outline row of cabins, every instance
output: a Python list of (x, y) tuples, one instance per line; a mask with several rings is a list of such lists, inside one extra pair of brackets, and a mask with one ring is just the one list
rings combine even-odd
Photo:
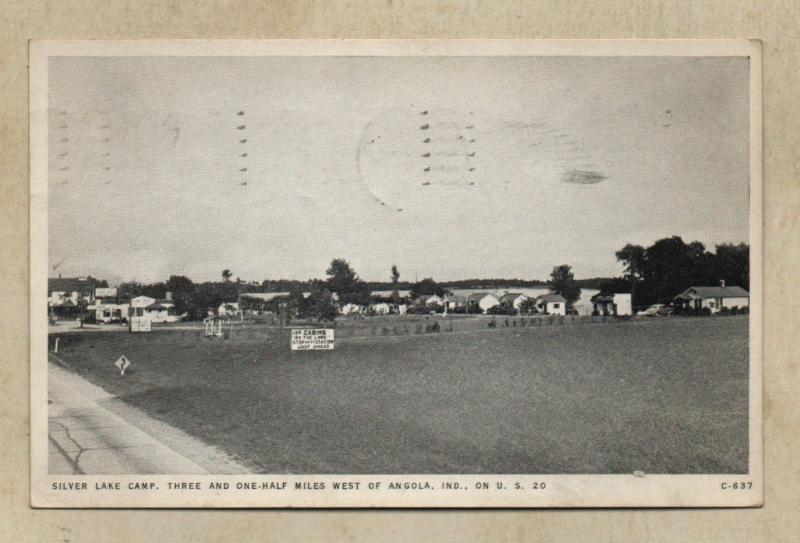
[(97, 287), (97, 281), (90, 277), (80, 277), (76, 278), (49, 278), (48, 283), (48, 311), (52, 318), (77, 317), (84, 311), (84, 316), (88, 314), (93, 316), (95, 321), (105, 323), (128, 321), (133, 316), (156, 323), (175, 322), (179, 321), (185, 316), (176, 314), (175, 305), (169, 293), (162, 299), (145, 296), (139, 296), (128, 299), (120, 299), (116, 287)]
[(566, 315), (567, 301), (561, 295), (553, 293), (541, 294), (533, 298), (523, 293), (515, 292), (506, 292), (502, 294), (498, 294), (491, 292), (474, 292), (467, 295), (463, 295), (448, 293), (441, 297), (437, 295), (420, 296), (413, 302), (417, 305), (432, 307), (442, 307), (446, 311), (456, 311), (463, 310), (469, 312), (489, 313), (494, 307), (501, 307), (521, 311), (526, 302), (533, 299), (533, 305), (538, 313), (557, 315)]
[[(400, 290), (395, 293), (391, 291), (375, 291), (371, 293), (372, 302), (368, 304), (342, 303), (338, 305), (339, 312), (344, 315), (363, 314), (383, 315), (392, 313), (404, 314), (410, 310), (421, 310), (428, 308), (432, 311), (486, 313), (499, 306), (520, 310), (523, 303), (533, 300), (537, 312), (545, 314), (566, 315), (567, 302), (561, 295), (550, 293), (548, 289), (536, 289), (541, 292), (536, 296), (515, 292), (496, 293), (492, 292), (480, 292), (448, 293), (442, 296), (434, 295), (423, 295), (412, 299), (410, 290)], [(288, 291), (274, 293), (242, 293), (239, 302), (229, 302), (221, 304), (217, 311), (218, 316), (231, 316), (243, 313), (257, 313), (263, 311), (274, 301), (289, 296)], [(336, 303), (339, 299), (334, 292), (333, 297)], [(302, 294), (308, 298), (309, 293)]]
[[(374, 314), (405, 313), (410, 309), (428, 308), (450, 312), (473, 312), (488, 313), (498, 306), (519, 311), (533, 307), (537, 313), (549, 315), (567, 315), (567, 300), (546, 288), (533, 288), (524, 292), (455, 290), (442, 296), (432, 295), (418, 297), (412, 300), (410, 290), (398, 290), (396, 300), (394, 291), (372, 291), (373, 302), (367, 305), (353, 304), (337, 304), (340, 314)], [(127, 321), (132, 316), (158, 323), (179, 321), (185, 316), (176, 314), (175, 306), (168, 292), (164, 300), (141, 295), (124, 301), (120, 299), (116, 288), (97, 287), (98, 280), (88, 277), (73, 278), (49, 278), (48, 283), (48, 307), (51, 315), (72, 316), (79, 314), (81, 307), (93, 313), (97, 322), (110, 322)], [(737, 286), (726, 286), (722, 280), (719, 286), (704, 286), (690, 287), (674, 298), (673, 306), (694, 310), (707, 310), (713, 314), (728, 309), (749, 307), (749, 292)], [(609, 294), (593, 291), (593, 295), (580, 299), (571, 307), (578, 315), (632, 315), (633, 308), (630, 294), (622, 293)], [(289, 296), (290, 292), (270, 292), (266, 293), (243, 293), (238, 301), (225, 302), (215, 309), (217, 314), (224, 317), (261, 312), (274, 301)], [(334, 302), (338, 302), (338, 296), (333, 293)]]

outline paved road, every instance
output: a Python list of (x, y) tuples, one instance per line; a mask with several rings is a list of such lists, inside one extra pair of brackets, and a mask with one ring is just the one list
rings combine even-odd
[(204, 474), (249, 473), (248, 469), (240, 465), (221, 452), (206, 445), (176, 429), (153, 419), (134, 409), (126, 406), (102, 389), (88, 382), (51, 361), (48, 374), (49, 470), (50, 474)]

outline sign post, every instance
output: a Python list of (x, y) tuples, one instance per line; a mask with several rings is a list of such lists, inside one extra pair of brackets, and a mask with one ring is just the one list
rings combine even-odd
[(125, 376), (125, 370), (131, 366), (131, 361), (123, 355), (117, 359), (117, 361), (113, 364), (120, 369), (121, 376)]
[(291, 334), (291, 351), (308, 350), (330, 350), (334, 349), (334, 329), (292, 329)]
[(150, 319), (139, 317), (130, 317), (130, 331), (135, 333), (146, 332), (152, 332), (152, 322)]

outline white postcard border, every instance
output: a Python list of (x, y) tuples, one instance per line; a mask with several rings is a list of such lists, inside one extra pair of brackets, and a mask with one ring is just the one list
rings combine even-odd
[[(429, 508), (445, 507), (741, 507), (762, 505), (763, 495), (762, 412), (763, 330), (762, 89), (761, 43), (752, 40), (144, 40), (94, 41), (32, 41), (30, 45), (30, 276), (31, 465), (31, 504), (35, 507), (216, 507), (324, 508), (365, 507)], [(495, 56), (518, 55), (555, 56), (744, 56), (750, 57), (750, 229), (751, 284), (749, 404), (749, 474), (679, 475), (349, 475), (157, 475), (69, 476), (48, 474), (46, 281), (48, 272), (47, 193), (48, 136), (47, 95), (48, 56), (135, 56), (139, 55), (170, 56), (330, 56), (351, 55), (374, 56)], [(169, 490), (169, 482), (199, 482), (202, 490)], [(96, 482), (118, 481), (123, 489), (111, 492), (94, 489)], [(54, 483), (86, 483), (87, 490), (55, 490)], [(360, 490), (333, 490), (333, 482), (360, 482)], [(752, 482), (750, 490), (722, 489), (723, 483)], [(210, 482), (228, 482), (230, 489), (216, 491), (207, 489)], [(297, 484), (324, 483), (325, 489), (294, 489)], [(432, 489), (402, 489), (403, 485), (430, 483)], [(151, 491), (137, 488), (145, 483), (156, 485)], [(391, 482), (400, 483), (401, 489), (388, 489)], [(261, 488), (262, 483), (274, 483), (273, 488)], [(285, 481), (286, 489), (274, 488)], [(255, 489), (235, 487), (254, 485)], [(515, 489), (517, 482), (526, 488)]]

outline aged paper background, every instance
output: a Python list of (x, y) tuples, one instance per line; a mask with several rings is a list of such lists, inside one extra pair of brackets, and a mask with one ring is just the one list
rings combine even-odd
[[(568, 7), (556, 2), (391, 2), (276, 2), (267, 7), (254, 3), (107, 2), (95, 7), (82, 2), (31, 2), (3, 7), (1, 73), (6, 84), (2, 102), (3, 149), (0, 176), (3, 191), (0, 231), (4, 253), (0, 266), (6, 285), (0, 344), (3, 348), (0, 377), (5, 392), (0, 398), (2, 441), (0, 451), (3, 539), (25, 541), (143, 540), (286, 540), (295, 538), (409, 540), (427, 536), (432, 539), (636, 541), (701, 540), (749, 541), (790, 540), (800, 531), (799, 508), (800, 456), (797, 449), (798, 371), (794, 331), (800, 327), (793, 297), (799, 295), (793, 273), (800, 261), (797, 211), (800, 200), (798, 145), (798, 34), (795, 2), (572, 2)], [(764, 425), (765, 507), (747, 510), (575, 511), (329, 512), (215, 511), (34, 511), (28, 508), (29, 490), (27, 319), (28, 314), (27, 45), (27, 39), (114, 38), (291, 38), (296, 37), (405, 38), (760, 38), (764, 41), (765, 363)]]

